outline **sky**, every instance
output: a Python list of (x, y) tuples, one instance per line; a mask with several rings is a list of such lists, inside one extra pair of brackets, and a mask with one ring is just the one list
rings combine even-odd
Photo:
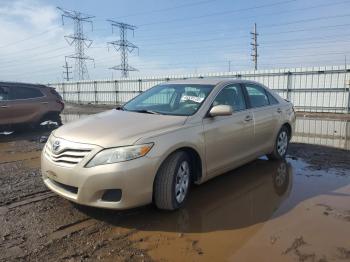
[[(251, 58), (251, 32), (256, 22), (258, 33), (258, 69), (265, 69), (337, 65), (345, 65), (346, 55), (350, 61), (350, 0), (198, 0), (138, 0), (87, 0), (83, 1), (73, 0), (0, 0), (0, 80), (48, 83), (63, 81), (65, 57), (74, 54), (74, 45), (70, 46), (64, 36), (72, 34), (74, 30), (72, 21), (66, 18), (62, 24), (61, 12), (57, 7), (81, 12), (92, 16), (93, 25), (84, 23), (84, 32), (87, 38), (93, 41), (91, 46), (85, 50), (86, 55), (95, 60), (86, 62), (90, 79), (101, 79), (120, 78), (120, 71), (108, 69), (121, 63), (120, 54), (106, 43), (119, 40), (119, 31), (111, 31), (111, 26), (107, 19), (111, 19), (136, 26), (134, 33), (128, 31), (127, 39), (139, 48), (129, 54), (128, 63), (139, 71), (130, 72), (130, 77), (145, 77), (200, 73), (254, 70), (254, 65)], [(74, 60), (68, 59), (68, 65), (72, 67), (71, 80), (77, 80), (77, 73)]]

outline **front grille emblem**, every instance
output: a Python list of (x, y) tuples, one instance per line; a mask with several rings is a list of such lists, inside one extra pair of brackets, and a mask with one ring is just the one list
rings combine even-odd
[(59, 150), (60, 146), (60, 142), (61, 141), (57, 140), (52, 144), (53, 151), (56, 152)]

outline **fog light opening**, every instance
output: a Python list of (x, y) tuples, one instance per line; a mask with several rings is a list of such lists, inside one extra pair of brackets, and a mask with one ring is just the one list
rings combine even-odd
[(120, 189), (107, 189), (104, 193), (102, 197), (103, 202), (104, 201), (111, 202), (117, 202), (121, 200), (122, 192)]

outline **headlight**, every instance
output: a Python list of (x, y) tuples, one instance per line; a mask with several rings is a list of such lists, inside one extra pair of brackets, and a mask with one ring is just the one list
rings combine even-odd
[(87, 167), (93, 167), (95, 166), (108, 164), (126, 161), (142, 157), (146, 155), (149, 152), (153, 145), (153, 143), (148, 143), (150, 144), (145, 144), (139, 145), (129, 146), (113, 148), (103, 150), (95, 155), (93, 159), (85, 166)]

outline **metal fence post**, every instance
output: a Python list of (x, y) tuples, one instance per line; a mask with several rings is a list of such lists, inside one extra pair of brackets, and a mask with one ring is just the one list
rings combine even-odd
[(115, 93), (115, 99), (116, 105), (118, 105), (119, 107), (120, 104), (118, 100), (118, 92), (119, 94), (118, 87), (118, 81), (116, 80), (114, 81)]
[(348, 83), (347, 82), (348, 88), (348, 107), (347, 105), (348, 109), (347, 107), (347, 113), (350, 113), (350, 79)]
[(79, 82), (77, 82), (77, 92), (78, 104), (80, 104), (80, 89)]
[(62, 86), (62, 96), (64, 101), (66, 101), (66, 93), (65, 88), (65, 84), (63, 81)]
[(291, 95), (292, 87), (291, 89), (292, 85), (292, 73), (289, 71), (288, 70), (287, 77), (287, 96), (286, 94), (287, 100), (291, 102)]
[(140, 95), (142, 92), (142, 80), (140, 79), (138, 80), (139, 84), (139, 91), (138, 89)]
[(97, 95), (97, 83), (98, 82), (94, 81), (94, 96), (95, 104), (98, 104)]

